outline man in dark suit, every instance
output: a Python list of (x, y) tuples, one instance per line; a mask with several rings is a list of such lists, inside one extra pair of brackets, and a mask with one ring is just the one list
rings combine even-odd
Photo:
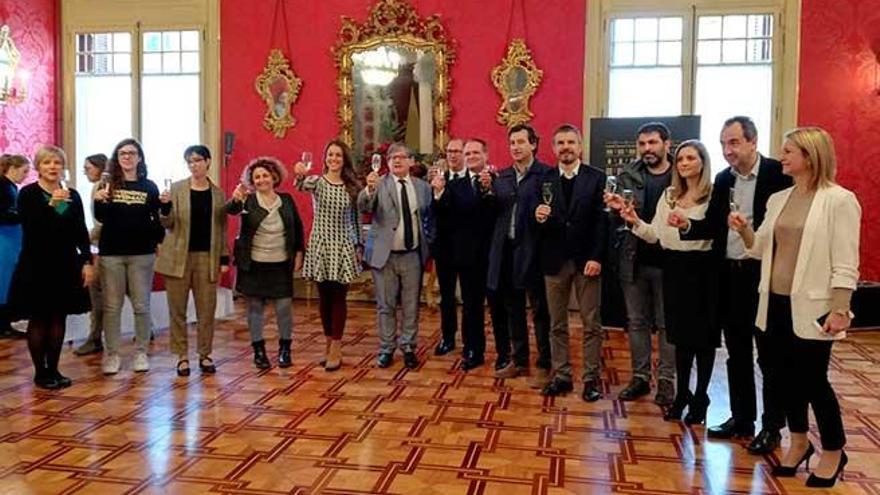
[(575, 127), (567, 124), (558, 127), (553, 136), (553, 149), (558, 161), (558, 172), (547, 172), (542, 184), (541, 204), (533, 210), (539, 233), (539, 264), (544, 277), (551, 321), (551, 351), (554, 377), (542, 390), (543, 395), (554, 396), (566, 393), (573, 389), (571, 364), (569, 360), (569, 302), (573, 285), (584, 330), (583, 341), (583, 400), (591, 402), (600, 399), (601, 350), (604, 334), (599, 318), (600, 281), (607, 227), (607, 216), (603, 209), (603, 194), (605, 174), (581, 162), (582, 144), (581, 132)]
[(719, 321), (723, 324), (724, 339), (728, 352), (727, 369), (731, 417), (723, 423), (708, 429), (708, 436), (714, 438), (747, 438), (753, 435), (756, 416), (756, 395), (752, 348), (754, 336), (763, 377), (763, 401), (762, 430), (747, 447), (752, 454), (765, 454), (774, 450), (780, 442), (780, 430), (785, 424), (783, 405), (780, 401), (783, 392), (779, 389), (778, 351), (774, 347), (773, 336), (756, 330), (755, 323), (758, 300), (757, 288), (760, 278), (760, 260), (747, 259), (742, 239), (738, 233), (729, 229), (727, 219), (733, 206), (749, 219), (756, 231), (763, 221), (769, 196), (792, 185), (791, 178), (783, 175), (780, 162), (757, 153), (757, 128), (749, 117), (737, 116), (729, 119), (722, 125), (721, 140), (724, 156), (731, 166), (717, 174), (709, 206), (704, 220), (690, 220), (673, 215), (670, 221), (681, 229), (681, 238), (686, 240), (711, 239), (721, 267), (721, 284), (719, 296)]
[[(435, 242), (433, 249), (439, 270), (441, 256), (451, 279), (450, 289), (447, 295), (443, 293), (443, 281), (441, 277), (441, 309), (448, 296), (452, 322), (456, 321), (455, 287), (456, 281), (460, 284), (462, 303), (462, 326), (463, 354), (461, 368), (466, 371), (484, 364), (485, 341), (484, 324), (484, 308), (488, 251), (494, 220), (493, 210), (487, 204), (487, 198), (481, 191), (477, 178), (485, 166), (488, 154), (486, 144), (482, 139), (471, 138), (464, 145), (466, 170), (457, 171), (451, 166), (448, 174), (437, 174), (432, 181), (434, 192), (433, 212), (438, 226), (437, 239), (445, 241), (439, 245)], [(444, 340), (447, 331), (444, 325)]]
[[(376, 365), (382, 369), (390, 366), (395, 349), (400, 347), (403, 353), (405, 367), (412, 369), (418, 367), (419, 362), (416, 356), (419, 308), (423, 269), (428, 256), (429, 246), (433, 239), (433, 227), (431, 209), (432, 195), (430, 186), (420, 179), (410, 176), (409, 171), (413, 161), (411, 152), (403, 143), (395, 143), (388, 148), (387, 156), (391, 173), (380, 178), (376, 172), (371, 172), (366, 179), (367, 186), (358, 196), (357, 204), (360, 212), (372, 213), (372, 221), (365, 246), (364, 260), (372, 269), (378, 313), (380, 347)], [(397, 306), (399, 300), (403, 317), (399, 338), (397, 334)]]
[[(493, 181), (489, 173), (481, 174), (481, 182), (486, 189), (491, 188), (490, 194), (496, 217), (489, 256), (488, 289), (494, 292), (493, 326), (498, 354), (496, 365), (496, 377), (511, 378), (529, 374), (529, 352), (525, 300), (528, 295), (532, 308), (536, 345), (538, 353), (537, 368), (530, 385), (534, 388), (543, 388), (549, 382), (551, 363), (549, 336), (549, 317), (543, 278), (537, 268), (537, 246), (536, 225), (531, 219), (534, 210), (529, 207), (537, 203), (544, 175), (553, 169), (535, 159), (538, 142), (538, 136), (532, 127), (522, 123), (511, 128), (508, 132), (509, 149), (514, 162), (512, 166), (501, 171)], [(502, 313), (506, 313), (506, 324), (500, 323)], [(498, 303), (504, 308), (499, 311)]]
[[(453, 248), (457, 235), (457, 220), (462, 220), (452, 215), (445, 215), (435, 216), (436, 226), (436, 236), (435, 241), (431, 248), (431, 253), (434, 260), (440, 292), (440, 315), (442, 338), (435, 348), (434, 354), (438, 356), (444, 355), (455, 349), (455, 337), (458, 331), (458, 320), (456, 308), (456, 286), (459, 281), (459, 274), (455, 267), (455, 260), (453, 256)], [(448, 184), (464, 178), (467, 174), (463, 158), (463, 151), (464, 143), (462, 139), (451, 138), (446, 146), (446, 161), (449, 169), (441, 174), (444, 183)]]

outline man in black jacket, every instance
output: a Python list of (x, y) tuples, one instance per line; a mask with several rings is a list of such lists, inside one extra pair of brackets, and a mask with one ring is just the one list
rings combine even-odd
[(721, 424), (708, 429), (708, 436), (714, 438), (747, 438), (753, 435), (756, 416), (756, 397), (752, 347), (754, 335), (763, 377), (763, 401), (762, 430), (747, 447), (752, 454), (765, 454), (774, 450), (780, 442), (780, 429), (785, 425), (778, 370), (779, 350), (775, 349), (773, 337), (756, 330), (755, 323), (758, 300), (757, 288), (760, 278), (760, 261), (748, 258), (741, 238), (738, 233), (729, 229), (727, 219), (732, 207), (749, 218), (755, 231), (763, 221), (769, 196), (792, 185), (791, 179), (783, 174), (780, 162), (757, 153), (757, 128), (749, 117), (737, 116), (729, 119), (722, 125), (721, 140), (724, 156), (731, 166), (717, 174), (709, 206), (704, 221), (672, 217), (682, 231), (681, 238), (686, 240), (711, 239), (721, 268), (721, 285), (719, 295), (719, 320), (723, 327), (724, 339), (728, 352), (727, 368), (731, 418)]
[(555, 396), (572, 390), (572, 368), (569, 358), (568, 306), (573, 285), (584, 329), (583, 344), (583, 400), (590, 402), (600, 399), (601, 348), (604, 334), (599, 318), (600, 279), (607, 228), (607, 216), (603, 210), (604, 173), (581, 162), (582, 145), (580, 131), (574, 126), (566, 124), (558, 127), (553, 136), (553, 149), (558, 161), (558, 170), (547, 173), (542, 184), (541, 204), (534, 209), (534, 218), (538, 225), (540, 254), (539, 265), (544, 276), (551, 322), (551, 355), (555, 376), (542, 390), (542, 395)]
[[(496, 377), (510, 378), (529, 374), (529, 353), (525, 299), (528, 294), (532, 309), (536, 344), (538, 353), (537, 368), (530, 385), (534, 388), (542, 388), (549, 382), (551, 363), (549, 337), (549, 317), (543, 278), (537, 268), (537, 243), (535, 223), (532, 219), (533, 211), (529, 206), (536, 205), (544, 175), (553, 169), (534, 158), (538, 143), (538, 136), (532, 127), (523, 124), (512, 127), (508, 132), (509, 149), (514, 162), (512, 166), (501, 171), (493, 181), (488, 173), (481, 174), (481, 183), (484, 188), (491, 189), (488, 194), (496, 216), (489, 256), (487, 288), (494, 293), (493, 326), (498, 354), (496, 365)], [(506, 324), (499, 324), (506, 312)], [(503, 310), (497, 308), (499, 303)]]

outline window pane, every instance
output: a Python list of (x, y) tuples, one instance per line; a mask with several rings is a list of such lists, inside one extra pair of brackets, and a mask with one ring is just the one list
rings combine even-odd
[(615, 43), (613, 46), (612, 61), (612, 65), (617, 66), (628, 65), (632, 65), (633, 61), (633, 57), (634, 43)]
[(174, 52), (172, 53), (162, 53), (162, 73), (180, 73), (180, 52)]
[(718, 64), (721, 60), (721, 45), (720, 41), (700, 41), (698, 44), (698, 50), (697, 59), (699, 64)]
[(636, 41), (652, 41), (657, 39), (658, 35), (658, 27), (656, 18), (639, 18), (635, 20), (635, 37)]
[(157, 32), (147, 32), (143, 34), (144, 44), (143, 50), (146, 52), (156, 52), (161, 51), (161, 33)]
[(180, 33), (177, 31), (173, 31), (171, 32), (164, 32), (162, 38), (162, 50), (167, 52), (168, 51), (180, 51)]
[(635, 44), (635, 65), (656, 65), (657, 61), (657, 43), (653, 42), (640, 42)]
[(181, 71), (187, 73), (196, 73), (200, 72), (199, 59), (199, 53), (183, 53), (182, 56), (181, 67)]
[(773, 106), (772, 91), (773, 84), (772, 65), (750, 65), (731, 67), (718, 66), (708, 67), (697, 67), (695, 113), (701, 116), (701, 135), (710, 153), (714, 171), (720, 170), (727, 165), (721, 152), (718, 137), (723, 121), (733, 115), (745, 115), (751, 117), (756, 123), (759, 133), (759, 151), (767, 155), (770, 145), (771, 119)]
[(682, 39), (682, 18), (678, 17), (669, 17), (660, 19), (659, 24), (659, 40), (669, 40), (674, 41)]
[(772, 15), (750, 15), (748, 18), (748, 37), (772, 37), (773, 21)]
[(114, 33), (113, 38), (113, 50), (116, 52), (131, 52), (131, 37), (130, 33)]
[(155, 53), (151, 53), (143, 55), (143, 73), (161, 73), (162, 69), (161, 60), (161, 54)]
[(744, 63), (746, 59), (746, 44), (745, 40), (725, 40), (722, 45), (723, 57), (723, 63)]
[[(664, 68), (629, 68), (611, 69), (609, 76), (609, 117), (673, 116), (681, 114), (681, 99), (682, 77), (681, 68)], [(646, 81), (650, 81), (650, 85), (646, 85)]]
[(771, 54), (772, 52), (770, 39), (759, 39), (757, 40), (749, 40), (747, 46), (748, 47), (747, 58), (748, 62), (760, 63), (762, 62), (767, 63), (771, 62), (772, 58)]
[(131, 53), (123, 53), (121, 54), (115, 54), (113, 57), (114, 73), (119, 74), (131, 74)]
[(189, 145), (200, 142), (200, 75), (153, 75), (143, 77), (142, 92), (142, 141), (145, 154), (149, 159), (151, 180), (160, 185), (165, 178), (180, 179), (185, 177), (189, 174), (180, 154)]
[(112, 47), (112, 33), (101, 33), (94, 35), (94, 43), (93, 50), (99, 52), (107, 52), (111, 51)]
[(111, 72), (112, 62), (111, 55), (107, 54), (96, 54), (94, 57), (94, 63), (93, 72), (96, 74), (106, 74)]
[(746, 38), (746, 24), (747, 16), (741, 15), (732, 15), (730, 16), (725, 16), (723, 23), (723, 38)]
[(184, 51), (200, 51), (199, 35), (199, 31), (184, 31), (181, 35), (181, 49)]
[(634, 36), (634, 19), (615, 19), (612, 25), (613, 41), (632, 41)]
[(721, 32), (722, 26), (722, 18), (719, 16), (702, 16), (699, 18), (698, 33), (699, 39), (720, 39), (722, 34)]
[(659, 48), (658, 63), (661, 65), (681, 65), (681, 42), (675, 41), (677, 42), (663, 42), (659, 43)]

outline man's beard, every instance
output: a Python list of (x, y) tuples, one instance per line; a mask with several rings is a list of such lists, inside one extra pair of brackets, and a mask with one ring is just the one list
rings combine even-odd
[(660, 156), (652, 152), (647, 152), (642, 155), (642, 161), (650, 165), (657, 165), (662, 161)]

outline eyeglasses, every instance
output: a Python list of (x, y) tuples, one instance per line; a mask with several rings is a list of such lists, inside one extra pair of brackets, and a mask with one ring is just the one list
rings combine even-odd
[(206, 160), (205, 158), (201, 157), (193, 157), (188, 160), (187, 159), (187, 164), (191, 166), (194, 165), (205, 162)]
[(118, 152), (118, 156), (121, 157), (127, 157), (125, 158), (132, 157), (136, 157), (140, 154), (136, 151), (124, 150), (122, 150)]
[(400, 154), (395, 154), (390, 157), (391, 160), (404, 160), (409, 158), (409, 155), (404, 153), (398, 153)]

